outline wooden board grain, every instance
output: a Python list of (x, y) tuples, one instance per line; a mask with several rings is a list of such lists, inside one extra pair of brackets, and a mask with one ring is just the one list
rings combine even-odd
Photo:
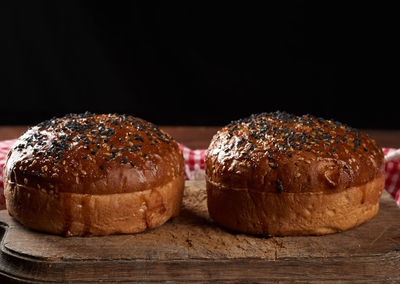
[(368, 281), (387, 281), (395, 283), (400, 281), (400, 210), (386, 192), (382, 197), (380, 212), (373, 220), (357, 228), (341, 233), (323, 236), (293, 237), (279, 237), (271, 238), (248, 235), (227, 231), (217, 226), (208, 216), (204, 182), (191, 182), (186, 185), (183, 207), (181, 214), (160, 227), (140, 234), (82, 238), (78, 237), (66, 238), (32, 231), (24, 228), (4, 211), (0, 211), (0, 234), (2, 238), (0, 257), (0, 277), (22, 281), (52, 282), (133, 281), (161, 281), (166, 280), (207, 282), (211, 280), (218, 281), (258, 281), (325, 282), (329, 281), (344, 282), (357, 280)]

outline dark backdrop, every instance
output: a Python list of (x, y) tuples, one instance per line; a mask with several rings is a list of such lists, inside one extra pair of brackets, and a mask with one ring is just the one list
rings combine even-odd
[(72, 112), (114, 112), (131, 114), (159, 124), (184, 125), (220, 125), (256, 112), (283, 110), (297, 114), (309, 113), (327, 118), (332, 118), (360, 128), (398, 128), (397, 115), (393, 104), (388, 103), (377, 82), (376, 75), (383, 71), (372, 67), (378, 52), (376, 48), (377, 17), (373, 13), (376, 7), (366, 7), (360, 4), (307, 4), (300, 1), (262, 6), (252, 3), (226, 4), (207, 3), (203, 1), (187, 1), (179, 4), (166, 1), (162, 4), (140, 5), (129, 2), (108, 1), (104, 3), (60, 1), (38, 2), (3, 1), (0, 11), (1, 51), (1, 93), (2, 109), (0, 115), (0, 124), (33, 124), (48, 118)]

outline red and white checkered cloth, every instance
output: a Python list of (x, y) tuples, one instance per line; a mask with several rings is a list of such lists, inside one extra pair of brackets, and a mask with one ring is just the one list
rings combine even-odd
[(0, 141), (0, 210), (5, 208), (5, 200), (3, 192), (3, 169), (7, 155), (8, 152), (11, 147), (15, 142), (17, 140), (7, 140), (3, 141)]
[[(383, 150), (386, 158), (389, 158), (385, 166), (386, 177), (385, 184), (385, 188), (393, 197), (398, 205), (400, 206), (400, 154), (390, 157), (397, 149), (385, 148)], [(185, 161), (185, 180), (200, 180), (205, 178), (205, 166), (204, 162), (205, 154), (205, 150), (193, 150), (188, 148), (181, 144), (179, 144), (181, 150), (182, 150)], [(7, 154), (12, 145), (14, 144), (15, 140), (7, 140), (5, 141), (0, 141), (0, 209), (4, 209), (5, 207), (3, 191), (3, 168)]]
[(185, 179), (188, 180), (199, 180), (204, 179), (205, 175), (205, 162), (204, 164), (205, 156), (205, 150), (193, 150), (181, 144), (179, 144), (179, 146), (183, 154), (185, 162)]
[[(385, 188), (392, 196), (395, 200), (398, 206), (400, 206), (400, 154), (399, 150), (391, 148), (383, 148), (383, 151), (387, 160), (385, 167), (385, 172), (386, 176), (385, 183)], [(390, 155), (395, 154), (397, 155)]]

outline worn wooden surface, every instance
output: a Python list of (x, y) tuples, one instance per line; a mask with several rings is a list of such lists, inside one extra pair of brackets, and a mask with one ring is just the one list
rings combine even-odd
[[(175, 138), (179, 142), (192, 149), (203, 149), (207, 148), (213, 135), (215, 134), (220, 127), (212, 126), (159, 126), (164, 130)], [(400, 148), (400, 129), (396, 130), (383, 130), (365, 129), (364, 131), (377, 141), (381, 147), (385, 147)], [(13, 139), (19, 137), (27, 128), (27, 126), (0, 126), (0, 140)]]
[(6, 211), (0, 211), (0, 236), (2, 236), (0, 260), (0, 278), (51, 282), (120, 281), (160, 281), (165, 280), (207, 282), (213, 280), (232, 281), (265, 281), (322, 282), (331, 281), (342, 282), (359, 280), (400, 282), (400, 210), (386, 192), (382, 197), (380, 213), (369, 222), (349, 231), (325, 236), (289, 237), (270, 238), (248, 235), (227, 231), (217, 226), (208, 216), (204, 182), (187, 182), (182, 211), (180, 215), (162, 226), (140, 234), (82, 238), (78, 237), (67, 238), (35, 232), (24, 228), (8, 215)]

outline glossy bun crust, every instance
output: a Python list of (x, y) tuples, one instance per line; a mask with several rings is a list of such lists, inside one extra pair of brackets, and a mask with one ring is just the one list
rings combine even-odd
[(102, 235), (116, 233), (136, 233), (160, 225), (179, 213), (184, 186), (183, 157), (176, 141), (152, 123), (130, 116), (111, 114), (96, 114), (86, 113), (68, 115), (62, 118), (54, 118), (31, 128), (20, 137), (9, 153), (4, 170), (4, 179), (6, 203), (9, 213), (27, 227), (51, 233), (70, 236), (75, 235)]
[(214, 220), (221, 225), (230, 229), (243, 232), (266, 235), (295, 235), (326, 234), (342, 231), (368, 221), (378, 213), (379, 201), (384, 185), (384, 158), (381, 148), (366, 134), (338, 122), (306, 115), (300, 117), (281, 112), (257, 114), (245, 119), (235, 121), (223, 128), (214, 136), (206, 153), (206, 177), (209, 213)]

